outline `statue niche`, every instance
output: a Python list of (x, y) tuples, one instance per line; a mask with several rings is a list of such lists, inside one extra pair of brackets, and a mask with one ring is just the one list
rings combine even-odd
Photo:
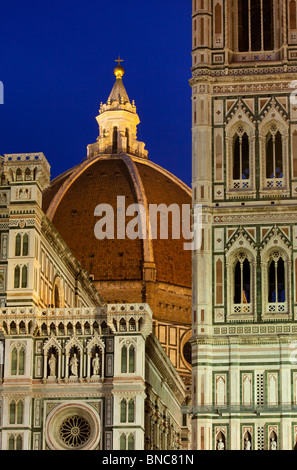
[(217, 435), (217, 439), (216, 448), (217, 450), (222, 451), (226, 450), (226, 440), (225, 436), (223, 432), (221, 432)]
[(51, 347), (48, 352), (48, 377), (52, 378), (56, 378), (57, 376), (57, 362), (58, 364), (57, 357), (57, 352), (55, 348), (53, 347)]
[(247, 431), (244, 436), (244, 450), (252, 450), (252, 443), (251, 434)]
[(76, 348), (74, 348), (72, 352), (71, 352), (69, 364), (70, 370), (70, 377), (77, 377), (79, 376), (79, 372), (80, 360), (79, 354)]
[(94, 352), (92, 356), (92, 376), (95, 377), (100, 377), (101, 375), (101, 364), (102, 360), (101, 355), (99, 348), (95, 348)]

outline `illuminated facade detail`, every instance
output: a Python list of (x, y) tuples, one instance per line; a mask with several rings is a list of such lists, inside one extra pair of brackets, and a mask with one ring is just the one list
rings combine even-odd
[(99, 153), (116, 155), (122, 153), (126, 153), (148, 159), (148, 152), (145, 148), (145, 144), (137, 140), (137, 127), (140, 122), (136, 109), (135, 102), (131, 103), (122, 80), (125, 70), (120, 64), (114, 70), (116, 81), (108, 99), (106, 104), (101, 103), (100, 107), (99, 114), (96, 118), (99, 126), (99, 136), (96, 143), (88, 146), (88, 157), (91, 158)]
[(193, 202), (203, 206), (204, 246), (193, 254), (193, 326), (192, 349), (193, 447), (202, 450), (287, 450), (296, 448), (297, 411), (296, 397), (297, 283), (296, 203), (297, 189), (296, 157), (297, 107), (294, 101), (297, 60), (296, 2), (288, 0), (232, 0), (200, 1), (193, 1), (193, 63), (191, 80), (193, 107), (192, 125), (193, 143)]
[[(93, 283), (108, 303), (148, 303), (153, 311), (153, 330), (175, 368), (180, 374), (190, 391), (191, 378), (190, 349), (188, 340), (191, 336), (191, 252), (184, 249), (184, 228), (178, 223), (171, 227), (171, 212), (183, 214), (183, 207), (191, 207), (192, 193), (189, 187), (172, 174), (149, 159), (143, 144), (136, 139), (139, 120), (135, 105), (130, 100), (124, 85), (124, 67), (115, 66), (116, 80), (107, 101), (100, 106), (99, 114), (96, 118), (99, 125), (99, 136), (96, 142), (88, 146), (86, 159), (80, 164), (54, 179), (43, 193), (43, 210), (69, 247), (76, 258), (92, 277)], [(57, 285), (53, 294), (53, 280), (41, 272), (41, 283), (47, 305), (68, 304), (69, 288), (65, 288), (63, 293)], [(146, 221), (140, 226), (141, 236), (132, 240), (126, 229), (132, 217), (127, 215), (128, 207), (133, 208), (135, 203), (145, 209)], [(94, 227), (104, 218), (94, 212), (99, 202), (101, 207), (106, 204), (114, 220), (112, 234), (105, 234), (105, 226), (102, 239), (96, 238)], [(169, 222), (168, 239), (159, 234), (162, 223), (150, 224), (150, 208), (152, 204), (156, 210), (156, 218), (166, 222), (167, 214)], [(83, 187), (84, 198), (80, 196)], [(181, 237), (175, 233), (180, 230)]]
[[(187, 449), (190, 444), (189, 421), (183, 416), (181, 408), (189, 400), (189, 391), (180, 374), (156, 336), (153, 321), (153, 308), (134, 292), (129, 293), (131, 301), (106, 302), (87, 271), (82, 266), (43, 209), (43, 201), (46, 191), (51, 190), (49, 165), (43, 153), (31, 154), (12, 154), (1, 156), (0, 187), (0, 351), (3, 365), (0, 369), (1, 389), (1, 449), (20, 450), (172, 450)], [(136, 140), (136, 127), (139, 121), (135, 106), (128, 101), (122, 82), (123, 68), (116, 67), (116, 83), (107, 104), (102, 107), (98, 120), (102, 140), (89, 148), (88, 158), (82, 164), (83, 168), (103, 156), (100, 152), (104, 149), (103, 165), (108, 158), (108, 164), (123, 168), (140, 201), (145, 196), (136, 165), (131, 156), (120, 154), (128, 151), (147, 166), (147, 154), (142, 143)], [(152, 286), (156, 269), (150, 246), (145, 245), (144, 279)], [(190, 335), (190, 322), (176, 329), (169, 318), (165, 327), (177, 334), (175, 353)], [(123, 287), (110, 282), (109, 286), (117, 298), (122, 295)], [(190, 363), (180, 366), (190, 380)], [(80, 242), (86, 255), (88, 241), (84, 236)], [(94, 209), (89, 229), (94, 232)], [(119, 264), (118, 257), (111, 262), (115, 265)], [(185, 302), (182, 290), (178, 295)], [(141, 279), (141, 292), (145, 290)]]

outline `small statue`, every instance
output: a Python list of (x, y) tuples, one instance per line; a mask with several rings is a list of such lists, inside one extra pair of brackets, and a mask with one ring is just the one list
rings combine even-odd
[(245, 450), (251, 450), (251, 443), (249, 439), (247, 438), (246, 437), (245, 444)]
[(271, 438), (270, 449), (271, 450), (277, 450), (277, 443), (274, 438)]
[(49, 359), (50, 375), (51, 377), (55, 377), (56, 375), (56, 359), (53, 353), (52, 353)]
[(98, 376), (100, 372), (101, 361), (99, 356), (97, 352), (96, 355), (93, 359), (92, 363), (93, 369), (93, 375), (94, 375)]
[(78, 374), (78, 359), (76, 353), (75, 353), (71, 359), (70, 362), (70, 369), (73, 376), (77, 376)]
[(220, 438), (218, 443), (217, 446), (217, 450), (221, 451), (224, 450), (225, 450), (225, 446), (223, 441), (222, 438)]

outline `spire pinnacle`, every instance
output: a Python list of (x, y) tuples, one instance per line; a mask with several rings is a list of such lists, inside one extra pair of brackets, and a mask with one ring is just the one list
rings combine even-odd
[(122, 79), (123, 76), (125, 72), (124, 68), (121, 64), (124, 60), (120, 58), (120, 54), (118, 58), (114, 61), (118, 63), (118, 64), (114, 69), (114, 73), (117, 79)]

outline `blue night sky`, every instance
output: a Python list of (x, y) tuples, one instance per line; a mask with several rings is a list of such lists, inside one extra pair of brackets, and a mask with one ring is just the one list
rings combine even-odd
[(138, 139), (145, 142), (150, 159), (172, 172), (189, 185), (191, 184), (191, 93), (189, 82), (191, 75), (191, 0), (115, 0), (111, 1), (95, 0), (74, 1), (66, 0), (16, 0), (1, 4), (0, 53), (0, 79), (4, 85), (4, 105), (0, 105), (0, 155), (11, 153), (43, 152), (51, 165), (52, 178), (82, 161), (86, 155), (86, 146), (96, 141), (98, 130), (96, 119), (101, 101), (106, 102), (115, 80), (113, 73), (116, 59), (120, 53), (126, 72), (123, 80), (131, 101), (135, 100), (141, 123), (138, 127)]

